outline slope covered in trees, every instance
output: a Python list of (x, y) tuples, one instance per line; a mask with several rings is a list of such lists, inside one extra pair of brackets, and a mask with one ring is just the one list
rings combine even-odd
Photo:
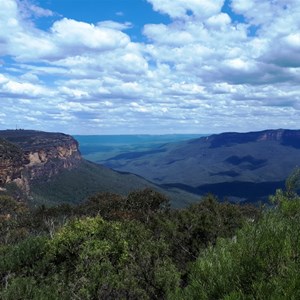
[(300, 161), (300, 130), (291, 130), (280, 129), (276, 130), (267, 130), (256, 132), (239, 133), (235, 132), (218, 134), (191, 140), (168, 144), (152, 149), (153, 151), (123, 153), (109, 159), (102, 163), (109, 167), (119, 171), (124, 171), (137, 174), (165, 188), (176, 188), (200, 195), (212, 193), (221, 198), (227, 197), (234, 201), (243, 201), (254, 202), (258, 200), (267, 201), (269, 195), (274, 193), (276, 189), (284, 187), (284, 181)]

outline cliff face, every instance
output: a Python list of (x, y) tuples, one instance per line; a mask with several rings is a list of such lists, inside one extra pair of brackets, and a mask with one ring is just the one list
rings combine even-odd
[(3, 139), (0, 139), (0, 185), (13, 181), (20, 177), (21, 177), (21, 172), (23, 168), (23, 154), (20, 148), (10, 143)]
[(256, 142), (275, 141), (287, 146), (291, 146), (295, 148), (300, 148), (300, 130), (289, 130), (279, 129), (277, 130), (267, 130), (258, 132), (238, 133), (224, 133), (196, 140), (197, 142), (201, 141), (205, 141), (210, 143), (210, 148), (216, 148), (226, 146), (231, 146), (235, 144), (243, 144), (252, 142)]
[(29, 191), (30, 183), (34, 181), (47, 181), (52, 177), (65, 169), (71, 169), (77, 167), (82, 159), (79, 151), (77, 141), (70, 136), (59, 133), (49, 133), (36, 131), (20, 130), (8, 130), (4, 131), (0, 131), (0, 186), (9, 183), (14, 182), (25, 191)]

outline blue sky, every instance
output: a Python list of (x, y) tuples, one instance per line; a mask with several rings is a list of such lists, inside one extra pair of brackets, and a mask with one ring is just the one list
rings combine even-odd
[(0, 0), (0, 129), (18, 128), (58, 131), (74, 134), (113, 134), (214, 133), (228, 131), (247, 131), (271, 128), (299, 128), (300, 104), (300, 1), (294, 0), (89, 0)]
[[(64, 1), (58, 0), (52, 1), (40, 1), (39, 4), (44, 3), (45, 8), (57, 13), (57, 15), (52, 17), (52, 21), (56, 19), (57, 21), (62, 16), (79, 21), (91, 23), (96, 23), (109, 20), (122, 23), (130, 23), (131, 25), (126, 31), (126, 33), (130, 34), (131, 38), (136, 41), (143, 41), (145, 38), (142, 33), (143, 26), (148, 23), (170, 23), (171, 21), (168, 15), (153, 11), (151, 4), (145, 0), (72, 0), (66, 0)], [(45, 29), (51, 27), (51, 22), (45, 22), (44, 18), (39, 25)]]

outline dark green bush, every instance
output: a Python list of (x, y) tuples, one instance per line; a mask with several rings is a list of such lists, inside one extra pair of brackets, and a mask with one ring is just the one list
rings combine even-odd
[(261, 219), (257, 223), (247, 222), (234, 239), (219, 239), (216, 246), (208, 249), (196, 261), (189, 276), (189, 283), (186, 288), (178, 290), (170, 299), (300, 299), (300, 202), (298, 196), (289, 197), (281, 191), (278, 191), (273, 200), (278, 203), (277, 207), (264, 213)]

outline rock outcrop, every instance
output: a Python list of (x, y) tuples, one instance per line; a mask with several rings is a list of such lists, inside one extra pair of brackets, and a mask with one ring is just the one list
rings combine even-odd
[(17, 179), (21, 177), (21, 172), (23, 168), (23, 153), (20, 148), (14, 145), (3, 139), (0, 139), (0, 185), (5, 185), (3, 184), (8, 183)]
[(65, 169), (71, 169), (78, 166), (82, 159), (78, 147), (77, 141), (69, 135), (58, 133), (51, 133), (27, 130), (6, 130), (0, 132), (0, 186), (9, 183), (14, 182), (20, 187), (28, 193), (30, 184), (32, 181), (47, 181), (60, 172)]
[(232, 132), (213, 135), (209, 136), (210, 137), (203, 138), (196, 140), (197, 142), (205, 140), (206, 142), (210, 143), (210, 148), (214, 148), (226, 146), (231, 146), (237, 144), (243, 144), (253, 142), (260, 142), (273, 141), (278, 142), (283, 145), (292, 146), (296, 148), (300, 148), (300, 130), (295, 130), (280, 129), (276, 130), (266, 130), (257, 132), (239, 133)]

